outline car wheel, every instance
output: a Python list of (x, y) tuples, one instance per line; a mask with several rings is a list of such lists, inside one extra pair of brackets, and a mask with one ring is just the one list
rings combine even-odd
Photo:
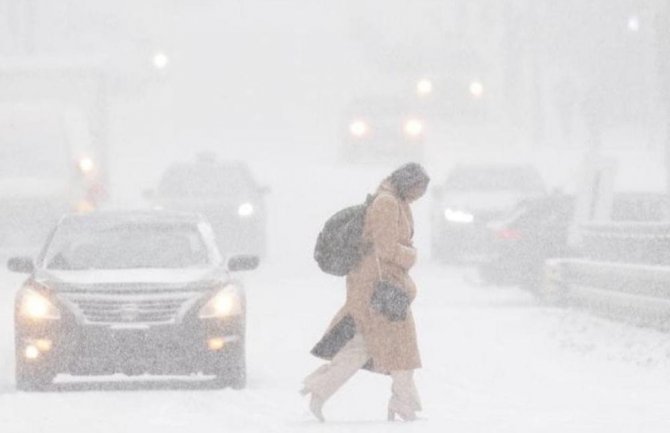
[(247, 381), (246, 362), (246, 354), (243, 342), (240, 346), (232, 350), (227, 356), (221, 367), (220, 371), (217, 375), (215, 381), (216, 385), (221, 388), (230, 387), (237, 390), (246, 388)]
[(543, 263), (541, 264), (535, 264), (527, 269), (525, 271), (521, 279), (520, 288), (533, 292), (538, 292), (541, 285), (543, 281), (542, 277), (543, 275)]
[(493, 266), (489, 264), (484, 264), (479, 266), (477, 270), (480, 278), (482, 282), (488, 285), (503, 284), (504, 280), (501, 275), (501, 271)]
[(17, 357), (15, 375), (16, 389), (20, 391), (31, 392), (47, 390), (52, 383), (55, 376), (53, 373), (27, 365)]

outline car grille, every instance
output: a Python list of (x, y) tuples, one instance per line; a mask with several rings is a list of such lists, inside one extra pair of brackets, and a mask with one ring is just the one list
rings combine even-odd
[(68, 294), (64, 296), (68, 303), (86, 323), (91, 324), (111, 325), (134, 324), (169, 324), (176, 323), (182, 313), (192, 306), (197, 299), (196, 293), (162, 294), (124, 294), (112, 295), (90, 294)]

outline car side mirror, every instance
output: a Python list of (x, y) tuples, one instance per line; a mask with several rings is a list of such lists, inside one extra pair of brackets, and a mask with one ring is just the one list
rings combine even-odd
[(29, 274), (33, 272), (35, 268), (34, 263), (32, 258), (28, 257), (13, 257), (8, 260), (7, 264), (7, 268), (12, 272)]
[(244, 271), (250, 271), (255, 269), (260, 265), (260, 260), (258, 256), (250, 255), (238, 255), (231, 257), (228, 261), (227, 266), (229, 271), (235, 272)]

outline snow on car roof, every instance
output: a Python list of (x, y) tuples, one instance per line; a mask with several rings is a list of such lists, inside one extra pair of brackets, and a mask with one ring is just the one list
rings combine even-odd
[(177, 224), (181, 223), (192, 224), (198, 224), (204, 222), (204, 217), (199, 214), (190, 212), (171, 211), (161, 210), (131, 210), (127, 211), (99, 211), (86, 214), (70, 214), (66, 215), (61, 218), (60, 224), (73, 224), (91, 222), (103, 224), (108, 223), (152, 223)]

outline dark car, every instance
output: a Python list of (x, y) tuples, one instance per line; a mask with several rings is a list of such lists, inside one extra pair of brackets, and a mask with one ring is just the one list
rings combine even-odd
[(476, 262), (486, 257), (491, 247), (486, 227), (489, 222), (497, 219), (506, 214), (517, 205), (520, 201), (545, 194), (544, 182), (538, 171), (532, 166), (526, 165), (500, 164), (496, 165), (460, 165), (451, 170), (443, 184), (434, 190), (435, 196), (432, 207), (432, 254), (435, 259), (448, 262)]
[(12, 258), (8, 264), (9, 270), (31, 274), (16, 295), (15, 317), (16, 385), (21, 391), (45, 388), (60, 372), (74, 375), (145, 374), (166, 374), (175, 375), (199, 373), (216, 376), (215, 383), (241, 388), (246, 384), (245, 340), (246, 300), (243, 286), (230, 272), (255, 269), (259, 258), (252, 256), (231, 257), (225, 264), (215, 243), (211, 227), (202, 217), (192, 214), (151, 211), (64, 216), (60, 221), (35, 262), (28, 258)]
[[(489, 256), (479, 266), (480, 276), (486, 281), (493, 283), (518, 284), (526, 288), (536, 288), (542, 276), (544, 263), (548, 258), (563, 257), (572, 257), (583, 253), (584, 244), (577, 250), (569, 246), (568, 240), (574, 220), (575, 199), (573, 195), (555, 193), (543, 197), (521, 201), (517, 207), (502, 218), (488, 224), (488, 235), (491, 246)], [(623, 192), (613, 194), (610, 211), (610, 220), (614, 222), (655, 222), (666, 221), (670, 213), (670, 203), (666, 194), (630, 192)]]
[(369, 161), (376, 161), (380, 159), (418, 160), (422, 158), (425, 135), (425, 121), (416, 108), (410, 101), (399, 98), (377, 96), (358, 99), (351, 102), (344, 110), (340, 130), (342, 159), (350, 162)]
[(488, 225), (488, 235), (491, 243), (490, 254), (479, 266), (479, 274), (486, 282), (502, 284), (518, 284), (530, 288), (539, 283), (542, 273), (543, 265), (546, 259), (552, 257), (568, 257), (576, 254), (568, 246), (569, 231), (574, 219), (574, 195), (551, 194), (539, 198), (524, 200), (512, 211), (503, 218)]
[(161, 209), (194, 212), (204, 215), (212, 225), (220, 251), (224, 254), (236, 254), (241, 253), (265, 256), (267, 248), (267, 213), (265, 199), (268, 189), (259, 185), (255, 180), (247, 164), (242, 162), (218, 161), (211, 155), (201, 155), (196, 162), (177, 163), (169, 167), (162, 176), (157, 189), (149, 194), (154, 206)]

